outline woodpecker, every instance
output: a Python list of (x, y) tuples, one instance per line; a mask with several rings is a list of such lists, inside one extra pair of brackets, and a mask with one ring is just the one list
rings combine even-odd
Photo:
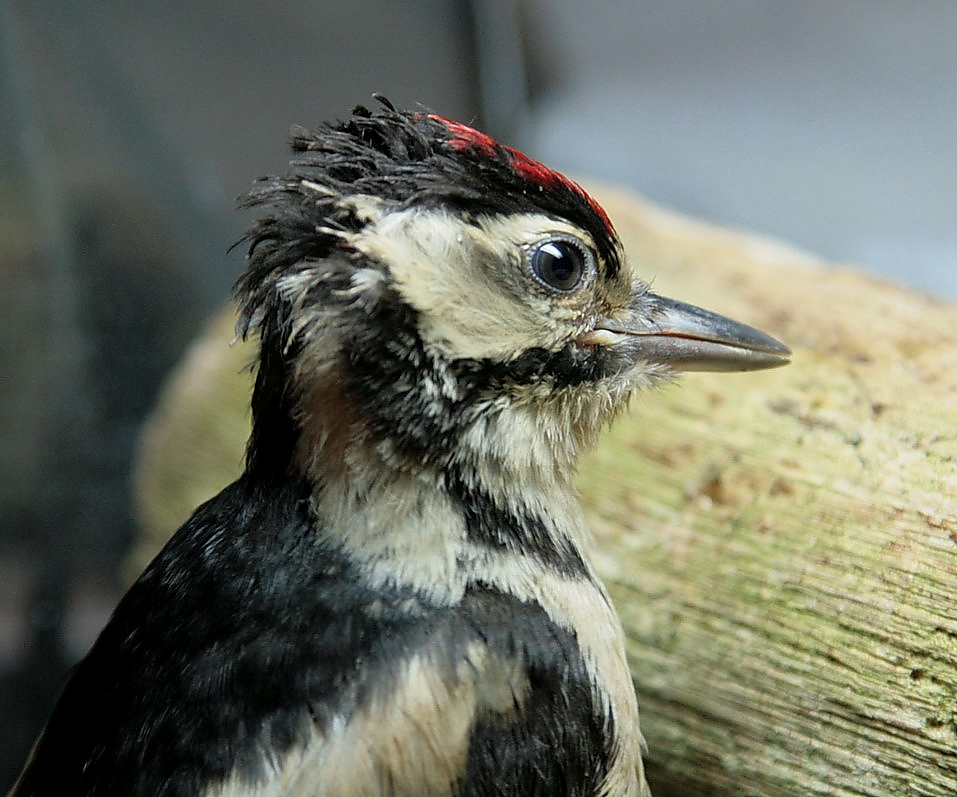
[(238, 283), (239, 332), (261, 341), (245, 467), (240, 478), (194, 512), (124, 597), (101, 635), (69, 680), (12, 793), (16, 797), (283, 797), (427, 797), (501, 795), (647, 796), (636, 695), (625, 659), (623, 629), (590, 560), (591, 538), (575, 496), (575, 461), (637, 390), (684, 370), (750, 370), (787, 363), (788, 349), (762, 332), (693, 306), (657, 295), (633, 273), (607, 214), (576, 182), (469, 126), (424, 112), (401, 112), (384, 100), (374, 111), (359, 106), (346, 121), (292, 133), (293, 159), (285, 176), (260, 180), (246, 200), (262, 212), (248, 236), (248, 267)]

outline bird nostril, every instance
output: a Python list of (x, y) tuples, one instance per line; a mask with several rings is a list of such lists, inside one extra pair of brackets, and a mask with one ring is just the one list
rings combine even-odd
[(607, 329), (597, 328), (580, 335), (575, 342), (582, 348), (593, 348), (599, 346), (610, 346), (620, 341), (622, 335)]

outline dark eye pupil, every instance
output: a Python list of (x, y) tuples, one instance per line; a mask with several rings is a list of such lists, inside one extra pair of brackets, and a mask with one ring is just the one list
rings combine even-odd
[(585, 257), (580, 248), (569, 242), (558, 240), (543, 242), (532, 252), (531, 265), (536, 276), (548, 286), (560, 291), (571, 291), (580, 283), (585, 270)]

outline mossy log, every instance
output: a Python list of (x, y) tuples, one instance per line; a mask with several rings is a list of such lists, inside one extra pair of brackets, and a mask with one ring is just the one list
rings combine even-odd
[[(689, 374), (679, 383), (641, 396), (582, 465), (580, 484), (596, 537), (596, 557), (628, 630), (629, 652), (649, 745), (649, 772), (656, 795), (957, 795), (957, 306), (904, 291), (850, 268), (828, 265), (779, 244), (685, 219), (618, 191), (596, 189), (624, 239), (630, 258), (661, 293), (697, 303), (770, 331), (794, 348), (793, 364), (777, 371), (736, 375)], [(137, 567), (192, 509), (238, 473), (248, 425), (249, 345), (228, 345), (233, 333), (230, 313), (221, 315), (174, 374), (145, 435), (137, 477), (144, 541)]]

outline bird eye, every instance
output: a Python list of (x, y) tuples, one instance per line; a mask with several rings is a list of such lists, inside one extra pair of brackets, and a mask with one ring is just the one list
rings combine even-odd
[(560, 292), (571, 292), (580, 284), (586, 272), (590, 256), (582, 244), (563, 238), (551, 238), (534, 245), (530, 251), (529, 262), (532, 272), (546, 286)]

